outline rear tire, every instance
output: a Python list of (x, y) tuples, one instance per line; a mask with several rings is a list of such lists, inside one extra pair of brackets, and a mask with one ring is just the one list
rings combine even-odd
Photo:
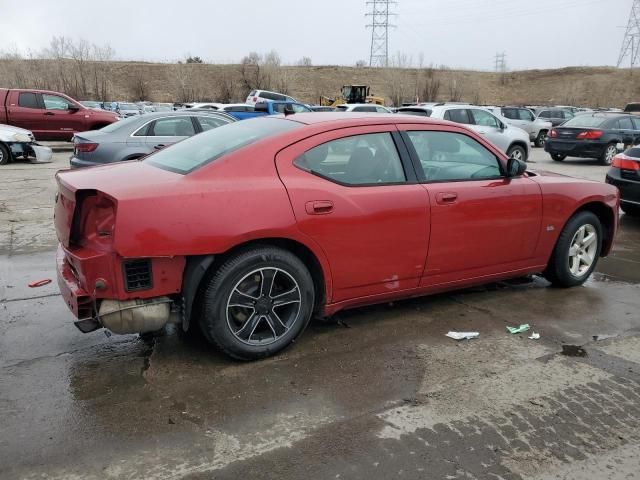
[(7, 147), (3, 144), (0, 143), (0, 165), (4, 165), (8, 164), (11, 160), (11, 153)]
[(625, 214), (631, 217), (640, 217), (640, 206), (628, 205), (621, 205), (621, 207), (620, 207)]
[(555, 153), (551, 153), (551, 158), (555, 161), (560, 162), (566, 159), (567, 155)]
[(527, 154), (525, 148), (522, 147), (518, 145), (513, 145), (515, 146), (510, 147), (507, 152), (508, 157), (517, 159), (526, 162), (527, 160)]
[(566, 288), (581, 285), (587, 280), (597, 265), (602, 246), (602, 227), (599, 219), (593, 212), (583, 211), (574, 215), (566, 224), (559, 237), (544, 275), (554, 286)]
[(544, 131), (540, 131), (534, 142), (534, 145), (539, 148), (543, 148), (546, 142), (547, 135), (547, 131), (542, 130)]
[(599, 160), (602, 165), (611, 165), (614, 156), (618, 153), (617, 148), (615, 143), (609, 143), (605, 148)]
[(241, 360), (255, 360), (273, 355), (290, 345), (306, 328), (312, 316), (315, 294), (313, 280), (307, 268), (299, 258), (286, 250), (266, 246), (256, 248), (234, 255), (212, 274), (203, 296), (202, 313), (200, 324), (206, 338), (221, 350), (233, 358)]

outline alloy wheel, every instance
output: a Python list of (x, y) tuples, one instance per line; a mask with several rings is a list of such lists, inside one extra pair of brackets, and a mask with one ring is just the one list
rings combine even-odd
[(513, 150), (511, 154), (511, 158), (512, 158), (523, 161), (523, 154), (521, 150), (516, 148), (516, 149)]
[(267, 345), (275, 342), (290, 330), (299, 317), (302, 297), (299, 285), (291, 275), (282, 269), (271, 267), (265, 267), (253, 271), (244, 276), (233, 288), (227, 300), (226, 312), (227, 324), (231, 332), (239, 341), (252, 346)]
[(609, 165), (611, 164), (614, 157), (617, 153), (617, 147), (613, 145), (609, 145), (606, 150), (605, 153), (605, 162), (608, 166)]
[(596, 258), (598, 247), (598, 234), (596, 228), (590, 224), (584, 224), (576, 232), (571, 242), (568, 255), (569, 269), (573, 276), (579, 278), (583, 276), (589, 272)]

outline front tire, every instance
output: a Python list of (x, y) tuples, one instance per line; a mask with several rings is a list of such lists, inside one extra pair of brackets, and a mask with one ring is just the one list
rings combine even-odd
[(525, 148), (522, 147), (518, 145), (513, 145), (515, 146), (510, 147), (508, 151), (507, 152), (508, 157), (512, 158), (526, 162), (527, 160), (527, 156)]
[(567, 288), (583, 284), (589, 277), (595, 268), (602, 248), (602, 226), (597, 216), (593, 212), (584, 211), (576, 214), (566, 224), (559, 237), (544, 275), (554, 286)]
[(551, 158), (555, 161), (560, 162), (566, 159), (567, 155), (555, 153), (551, 153)]
[(206, 338), (229, 356), (241, 360), (255, 360), (273, 355), (290, 345), (304, 330), (312, 317), (315, 295), (313, 280), (307, 268), (299, 258), (288, 251), (272, 247), (258, 247), (230, 257), (211, 277), (203, 298), (201, 326)]
[(599, 160), (602, 165), (611, 165), (613, 159), (617, 153), (617, 148), (615, 143), (609, 143), (605, 148)]
[(7, 147), (3, 144), (0, 143), (0, 165), (5, 165), (9, 163), (11, 159), (11, 153)]

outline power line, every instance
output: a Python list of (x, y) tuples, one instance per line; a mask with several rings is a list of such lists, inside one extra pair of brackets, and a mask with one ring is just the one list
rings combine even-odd
[(372, 30), (370, 56), (370, 66), (388, 67), (389, 62), (388, 54), (389, 50), (389, 38), (388, 33), (389, 27), (394, 27), (389, 22), (390, 17), (397, 15), (391, 9), (397, 2), (393, 0), (370, 0), (365, 3), (371, 8), (364, 16), (370, 17), (370, 23), (365, 25)]
[(632, 69), (638, 62), (640, 55), (640, 0), (634, 0), (625, 33), (618, 60), (617, 67), (619, 68), (627, 57), (630, 59), (630, 65)]

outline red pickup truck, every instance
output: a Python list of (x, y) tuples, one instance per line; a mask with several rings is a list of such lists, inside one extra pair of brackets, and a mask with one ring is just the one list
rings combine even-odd
[(75, 100), (61, 93), (43, 90), (27, 89), (6, 89), (0, 88), (0, 124), (6, 124), (30, 130), (37, 140), (70, 140), (76, 132), (95, 130), (115, 122), (119, 119), (114, 113), (89, 109), (85, 107)]

